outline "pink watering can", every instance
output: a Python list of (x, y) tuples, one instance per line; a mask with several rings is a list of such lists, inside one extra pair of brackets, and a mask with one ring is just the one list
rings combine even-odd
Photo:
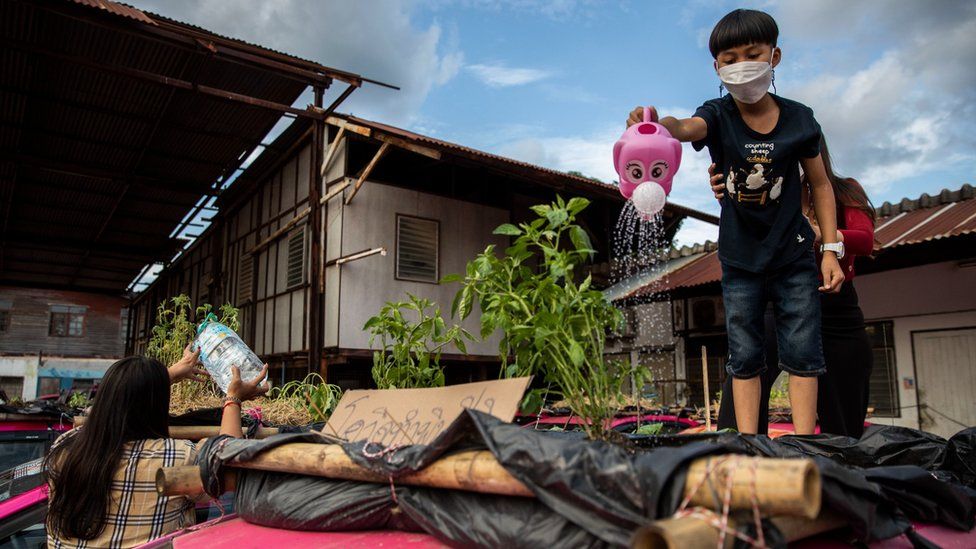
[(619, 178), (619, 188), (622, 195), (631, 200), (635, 208), (644, 218), (648, 219), (662, 210), (672, 186), (672, 180), (680, 165), (682, 150), (680, 142), (672, 137), (663, 125), (651, 121), (649, 107), (643, 107), (643, 122), (634, 124), (628, 128), (614, 145), (613, 154), (614, 166)]

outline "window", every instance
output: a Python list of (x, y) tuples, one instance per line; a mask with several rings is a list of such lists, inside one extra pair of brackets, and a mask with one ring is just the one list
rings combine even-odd
[(20, 398), (23, 392), (24, 378), (22, 377), (8, 376), (2, 376), (0, 379), (0, 399), (6, 394), (6, 400), (8, 403), (10, 399)]
[(437, 283), (439, 279), (439, 221), (397, 215), (396, 265), (396, 272), (395, 277), (399, 279), (420, 282)]
[(869, 393), (868, 406), (874, 409), (874, 415), (881, 417), (901, 417), (894, 349), (893, 325), (891, 321), (867, 323), (866, 328), (872, 346), (873, 354), (873, 367), (869, 384)]
[(60, 393), (61, 383), (61, 379), (54, 377), (40, 377), (38, 380), (38, 398), (42, 398), (46, 396), (58, 395)]
[(286, 285), (289, 289), (302, 284), (305, 282), (305, 227), (302, 227), (292, 232), (288, 238)]
[(50, 314), (49, 335), (57, 337), (81, 337), (84, 335), (86, 307), (54, 305), (50, 310)]
[(246, 253), (241, 256), (239, 264), (237, 299), (238, 304), (243, 304), (249, 302), (253, 299), (253, 270), (254, 264), (253, 257), (250, 253)]
[(127, 341), (129, 326), (129, 311), (128, 307), (122, 307), (120, 314), (120, 339), (124, 345)]
[(9, 301), (0, 301), (0, 334), (6, 333), (9, 329), (10, 325), (10, 311), (12, 307), (12, 303)]

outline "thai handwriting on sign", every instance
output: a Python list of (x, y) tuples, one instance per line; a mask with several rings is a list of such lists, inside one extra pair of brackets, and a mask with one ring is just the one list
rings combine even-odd
[(359, 390), (346, 391), (329, 420), (323, 432), (348, 441), (370, 441), (386, 446), (418, 444), (429, 444), (466, 408), (477, 410), (511, 422), (530, 378), (518, 378), (425, 389)]

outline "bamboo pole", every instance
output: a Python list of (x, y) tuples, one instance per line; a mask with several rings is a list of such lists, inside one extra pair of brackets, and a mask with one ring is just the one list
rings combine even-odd
[[(436, 461), (420, 471), (396, 479), (397, 484), (429, 487), (525, 497), (534, 497), (533, 493), (523, 484), (508, 473), (488, 451), (468, 451), (458, 453)], [(286, 472), (373, 483), (390, 483), (389, 477), (366, 469), (353, 462), (339, 445), (327, 445), (308, 443), (291, 443), (266, 452), (247, 462), (242, 463), (232, 462), (229, 467)], [(161, 495), (198, 495), (204, 492), (197, 466), (176, 467), (161, 468), (157, 474), (157, 489)]]
[[(155, 481), (157, 490), (160, 494), (166, 489), (176, 494), (181, 494), (193, 496), (197, 496), (204, 493), (200, 467), (196, 466), (178, 466), (167, 468), (160, 468), (157, 472)], [(223, 485), (225, 492), (236, 491), (237, 471), (229, 470), (224, 474)]]
[(705, 345), (701, 346), (702, 364), (703, 383), (704, 395), (706, 431), (711, 431), (711, 409), (707, 360), (707, 350)]
[[(811, 507), (820, 508), (820, 477), (812, 460), (794, 459), (742, 458), (734, 457), (712, 477), (724, 480), (733, 464), (738, 462), (740, 469), (733, 479), (731, 505), (732, 509), (752, 509), (752, 496), (756, 487), (761, 491), (771, 482), (777, 485), (770, 488), (770, 496), (759, 496), (760, 508), (772, 515), (797, 514), (797, 509), (807, 512)], [(533, 497), (532, 491), (504, 469), (490, 452), (482, 450), (461, 452), (439, 459), (420, 471), (395, 479), (397, 484), (526, 497)], [(390, 483), (389, 477), (375, 473), (355, 463), (340, 446), (309, 443), (290, 443), (267, 451), (246, 462), (230, 462), (228, 467), (293, 473), (365, 482)], [(204, 491), (197, 472), (197, 484), (188, 485), (184, 479), (193, 477), (197, 467), (162, 468), (157, 477), (157, 488), (162, 495), (198, 495)], [(700, 484), (707, 488), (709, 484), (699, 482), (711, 458), (701, 458), (691, 463), (685, 487), (687, 493)], [(705, 495), (692, 499), (693, 504), (720, 510), (723, 504)], [(750, 459), (756, 459), (757, 485), (741, 480), (753, 478)], [(812, 502), (796, 502), (807, 498), (815, 498)]]
[[(176, 439), (199, 440), (206, 438), (214, 437), (219, 434), (220, 426), (198, 425), (196, 426), (169, 426), (169, 437)], [(262, 439), (274, 435), (279, 434), (279, 429), (272, 427), (259, 427), (253, 439)], [(76, 428), (85, 424), (88, 418), (84, 416), (76, 416), (73, 421), (73, 426)]]
[[(688, 467), (684, 498), (690, 497), (692, 505), (721, 510), (728, 479), (732, 477), (731, 508), (736, 509), (751, 509), (753, 495), (761, 512), (765, 515), (784, 515), (814, 518), (818, 515), (821, 505), (820, 474), (814, 463), (807, 459), (778, 459), (738, 456), (720, 456), (698, 459)], [(704, 479), (709, 469), (713, 469), (708, 479)]]
[[(631, 542), (631, 547), (635, 549), (715, 549), (719, 544), (720, 531), (710, 523), (698, 517), (688, 516), (680, 518), (671, 518), (656, 521), (637, 530)], [(831, 512), (827, 512), (814, 519), (795, 517), (774, 517), (770, 519), (790, 543), (842, 527), (845, 523), (841, 517)], [(732, 548), (736, 538), (728, 534), (725, 539), (724, 548)], [(741, 523), (731, 518), (727, 527), (734, 530)]]

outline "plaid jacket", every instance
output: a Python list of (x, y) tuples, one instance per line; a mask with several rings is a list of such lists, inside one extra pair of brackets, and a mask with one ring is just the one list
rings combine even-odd
[[(112, 499), (105, 518), (105, 529), (97, 538), (90, 540), (81, 540), (70, 538), (55, 538), (48, 532), (48, 547), (57, 549), (66, 548), (127, 548), (136, 546), (194, 524), (194, 502), (184, 497), (167, 497), (156, 494), (155, 477), (158, 468), (193, 464), (196, 454), (195, 444), (185, 440), (167, 439), (146, 439), (126, 443), (120, 464), (112, 484)], [(55, 442), (55, 446), (77, 433), (77, 429), (65, 433)]]

